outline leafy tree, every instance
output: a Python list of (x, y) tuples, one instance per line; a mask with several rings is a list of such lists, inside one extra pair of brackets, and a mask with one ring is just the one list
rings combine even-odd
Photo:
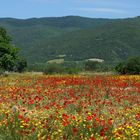
[(134, 57), (136, 58), (131, 58), (129, 59), (125, 62), (118, 64), (115, 68), (116, 71), (121, 74), (140, 74), (140, 57)]
[(4, 69), (9, 71), (13, 71), (13, 68), (15, 64), (15, 60), (13, 58), (10, 54), (4, 54), (1, 59), (1, 67), (4, 68)]
[(0, 43), (4, 43), (9, 44), (11, 40), (10, 36), (8, 35), (7, 34), (6, 30), (4, 28), (0, 27)]
[(11, 39), (7, 34), (6, 30), (5, 29), (0, 27), (0, 68), (8, 71), (14, 71), (16, 69), (21, 72), (21, 70), (22, 72), (25, 66), (26, 68), (27, 64), (25, 61), (25, 59), (23, 63), (23, 61), (18, 55), (18, 49), (14, 46), (11, 44), (10, 43)]
[(126, 74), (126, 64), (124, 63), (119, 63), (115, 68), (116, 71), (121, 74)]
[(27, 66), (27, 62), (24, 58), (20, 58), (19, 56), (16, 66), (16, 71), (21, 72), (23, 72)]

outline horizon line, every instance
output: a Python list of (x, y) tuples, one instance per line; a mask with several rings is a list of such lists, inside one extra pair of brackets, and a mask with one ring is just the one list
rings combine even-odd
[(104, 17), (92, 17), (77, 15), (66, 15), (62, 16), (47, 16), (33, 17), (22, 18), (18, 17), (10, 17), (6, 16), (4, 17), (0, 17), (0, 19), (13, 19), (22, 20), (35, 19), (48, 18), (58, 18), (71, 17), (79, 17), (84, 18), (97, 19), (111, 19), (109, 20), (114, 19), (127, 19), (140, 17), (139, 15), (137, 16), (123, 17), (117, 17), (119, 18), (115, 17), (114, 18)]

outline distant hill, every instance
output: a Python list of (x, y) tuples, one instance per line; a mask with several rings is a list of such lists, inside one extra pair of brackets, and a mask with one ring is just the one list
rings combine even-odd
[(7, 18), (0, 18), (0, 26), (5, 27), (13, 38), (13, 42), (17, 47), (21, 48), (21, 54), (27, 59), (29, 63), (45, 63), (50, 60), (55, 59), (60, 55), (65, 55), (65, 60), (77, 61), (87, 59), (94, 58), (98, 58), (103, 59), (107, 62), (112, 63), (117, 63), (129, 57), (140, 56), (140, 17), (124, 19), (101, 19), (87, 18), (76, 16), (65, 16), (67, 17), (34, 18), (23, 20), (19, 19)]

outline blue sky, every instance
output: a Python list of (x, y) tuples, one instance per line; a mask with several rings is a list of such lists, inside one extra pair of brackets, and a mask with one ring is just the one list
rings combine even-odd
[(23, 18), (21, 19), (36, 17), (55, 17), (71, 15), (75, 15), (87, 17), (98, 18), (122, 18), (140, 16), (140, 0), (0, 0), (0, 18), (3, 17)]

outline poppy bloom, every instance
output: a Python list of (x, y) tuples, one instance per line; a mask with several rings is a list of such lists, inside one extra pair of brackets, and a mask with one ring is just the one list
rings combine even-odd
[(74, 128), (72, 129), (74, 134), (77, 134), (78, 133), (78, 129), (76, 127), (72, 127)]

